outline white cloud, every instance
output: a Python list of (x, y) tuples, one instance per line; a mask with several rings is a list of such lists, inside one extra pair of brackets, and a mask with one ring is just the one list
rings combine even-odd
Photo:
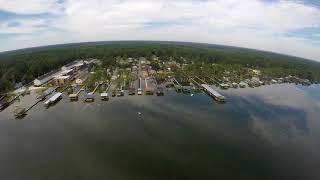
[(94, 25), (93, 29), (102, 29), (114, 26), (118, 27), (123, 25), (131, 27), (142, 26), (143, 23), (155, 21), (175, 21), (189, 23), (189, 25), (196, 25), (200, 24), (205, 25), (209, 28), (253, 28), (257, 30), (266, 31), (274, 33), (281, 33), (302, 28), (320, 26), (320, 14), (319, 9), (294, 2), (284, 1), (269, 3), (256, 0), (244, 0), (240, 1), (236, 0), (194, 1), (190, 0), (182, 1), (154, 0), (156, 1), (139, 0), (109, 1), (93, 0), (89, 2), (84, 0), (70, 0), (65, 3), (65, 16), (63, 16), (64, 25), (72, 30), (81, 31), (86, 24)]
[[(33, 41), (34, 36), (29, 36), (30, 40), (27, 44), (23, 42), (18, 45), (26, 47), (31, 45), (35, 45), (51, 44), (59, 39), (63, 42), (69, 42), (113, 40), (164, 40), (189, 41), (221, 44), (238, 46), (258, 49), (272, 51), (320, 60), (320, 47), (311, 42), (311, 40), (285, 36), (289, 32), (309, 28), (320, 28), (320, 11), (318, 8), (294, 1), (284, 1), (284, 0), (268, 2), (259, 0), (210, 0), (206, 1), (186, 0), (124, 0), (120, 1), (116, 0), (93, 0), (89, 1), (85, 0), (66, 0), (60, 4), (55, 0), (49, 0), (47, 4), (40, 0), (37, 1), (33, 0), (28, 7), (29, 2), (24, 4), (28, 10), (19, 10), (16, 0), (9, 5), (8, 1), (0, 0), (0, 5), (9, 11), (25, 13), (33, 13), (33, 8), (35, 12), (54, 12), (57, 16), (56, 20), (46, 22), (48, 26), (57, 28), (66, 33), (56, 32), (47, 32), (41, 41), (42, 35), (37, 36), (37, 42)], [(0, 50), (8, 49), (9, 45), (0, 45)], [(18, 43), (19, 38), (16, 38), (9, 43)], [(56, 34), (53, 39), (47, 34)], [(2, 28), (0, 25), (0, 34)]]
[(0, 0), (0, 10), (14, 13), (19, 14), (32, 14), (51, 13), (57, 13), (61, 11), (62, 9), (61, 5), (60, 5), (58, 0)]
[(0, 22), (0, 33), (13, 34), (24, 34), (35, 33), (37, 32), (46, 30), (45, 26), (46, 26), (48, 21), (47, 20), (39, 19), (28, 19), (26, 20), (12, 20), (4, 22)]

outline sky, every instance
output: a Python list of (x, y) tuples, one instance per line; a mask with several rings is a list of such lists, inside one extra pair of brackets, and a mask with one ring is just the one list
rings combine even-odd
[(63, 0), (0, 0), (0, 52), (5, 51), (38, 46), (79, 42), (126, 40), (143, 40), (178, 41), (196, 42), (226, 45), (257, 49), (292, 55), (320, 61), (320, 0), (314, 0), (193, 0)]

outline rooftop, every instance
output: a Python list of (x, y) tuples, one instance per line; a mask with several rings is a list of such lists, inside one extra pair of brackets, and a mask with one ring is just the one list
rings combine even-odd
[(69, 76), (64, 76), (58, 75), (60, 76), (56, 76), (55, 79), (59, 80), (63, 80), (68, 79), (71, 77)]
[(59, 72), (59, 69), (55, 70), (54, 70), (48, 73), (42, 75), (36, 78), (37, 80), (41, 80), (45, 79), (49, 77), (51, 77)]

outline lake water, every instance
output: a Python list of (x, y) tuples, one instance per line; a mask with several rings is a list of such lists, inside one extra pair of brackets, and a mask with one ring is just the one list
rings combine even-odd
[(190, 96), (190, 94), (179, 94), (172, 90), (165, 91), (165, 96), (161, 97), (153, 96), (129, 96), (113, 98), (105, 102), (101, 102), (98, 97), (94, 103), (70, 102), (65, 93), (62, 100), (54, 106), (46, 109), (42, 102), (29, 111), (27, 116), (18, 120), (14, 119), (12, 112), (15, 105), (28, 107), (32, 96), (25, 96), (21, 100), (0, 113), (0, 179), (7, 180), (53, 180), (110, 179), (114, 180), (149, 179), (163, 180), (174, 179), (255, 179), (287, 179), (316, 180), (320, 179), (320, 100), (320, 85), (306, 87), (286, 84), (243, 89), (218, 90), (229, 99), (226, 104), (219, 104), (215, 102), (205, 94), (201, 93)]

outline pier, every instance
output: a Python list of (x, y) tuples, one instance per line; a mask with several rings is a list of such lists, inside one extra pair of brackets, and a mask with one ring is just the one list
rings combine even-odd
[(19, 94), (15, 96), (11, 99), (10, 100), (5, 102), (1, 105), (0, 110), (1, 111), (9, 106), (17, 99), (21, 96), (22, 96), (22, 92), (21, 94)]
[(57, 101), (63, 97), (61, 95), (63, 94), (59, 92), (55, 94), (51, 97), (51, 98), (44, 103), (46, 107), (48, 107), (52, 104), (57, 102)]
[(219, 93), (210, 86), (203, 80), (200, 78), (196, 76), (194, 77), (196, 78), (203, 83), (199, 83), (203, 89), (204, 91), (205, 92), (216, 100), (216, 101), (221, 102), (225, 102), (225, 97)]
[(173, 77), (172, 81), (174, 85), (174, 87), (177, 92), (181, 92), (183, 89), (182, 85), (174, 78)]
[(39, 99), (28, 108), (27, 109), (23, 108), (18, 108), (14, 110), (14, 116), (17, 118), (21, 118), (26, 115), (29, 110), (30, 110), (35, 106), (42, 101), (44, 100), (41, 99)]
[[(58, 88), (59, 87), (55, 87), (55, 88), (48, 89), (40, 96), (36, 98), (36, 102), (33, 103), (30, 107), (26, 109), (24, 108), (20, 108), (16, 109), (17, 111), (18, 112), (14, 112), (15, 117), (18, 118), (23, 116), (26, 115), (29, 110), (30, 110), (45, 99), (48, 96)], [(21, 93), (20, 95), (17, 97), (20, 97)]]
[(139, 81), (138, 84), (139, 82), (139, 86), (137, 92), (138, 95), (142, 95), (143, 92), (142, 87), (142, 81), (141, 76), (138, 81)]
[(148, 85), (148, 81), (145, 77), (145, 91), (147, 95), (153, 95), (154, 93), (154, 88), (152, 86)]
[(111, 83), (109, 83), (108, 86), (104, 92), (100, 94), (101, 100), (108, 100), (109, 98), (109, 96), (108, 91), (111, 86)]
[(209, 79), (215, 83), (220, 86), (220, 85), (219, 81), (214, 78), (208, 76)]
[(75, 101), (78, 100), (78, 97), (81, 91), (84, 91), (84, 86), (82, 86), (78, 91), (78, 92), (74, 94), (70, 94), (69, 97), (71, 101)]
[(101, 83), (97, 84), (97, 85), (91, 93), (94, 94), (95, 93), (97, 89), (102, 83)]
[(203, 88), (200, 83), (199, 83), (195, 80), (193, 79), (195, 78), (189, 77), (191, 83), (192, 83), (198, 87), (196, 88), (200, 88), (198, 89), (203, 90)]
[(134, 86), (134, 81), (130, 81), (129, 86), (129, 93), (127, 94), (131, 95), (135, 95), (135, 92), (136, 90)]
[(85, 100), (85, 102), (93, 102), (94, 100), (94, 94), (98, 88), (102, 83), (98, 83), (92, 92), (87, 93)]
[(223, 96), (212, 88), (212, 87), (206, 84), (201, 84), (201, 85), (204, 89), (204, 91), (215, 99), (216, 101), (221, 102), (225, 102), (225, 97)]

